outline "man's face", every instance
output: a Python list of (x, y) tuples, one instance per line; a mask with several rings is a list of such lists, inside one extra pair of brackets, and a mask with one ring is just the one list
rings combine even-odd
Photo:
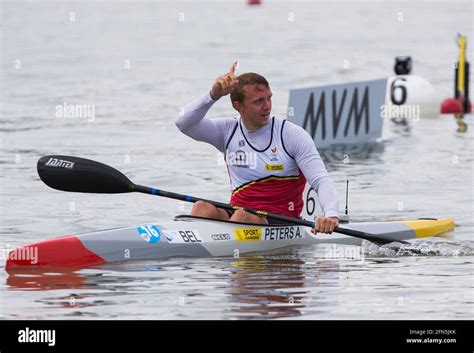
[(266, 87), (263, 85), (247, 85), (243, 87), (245, 96), (243, 104), (239, 102), (234, 102), (234, 108), (238, 110), (245, 122), (249, 122), (252, 127), (260, 128), (268, 124), (272, 106), (272, 93), (271, 89)]

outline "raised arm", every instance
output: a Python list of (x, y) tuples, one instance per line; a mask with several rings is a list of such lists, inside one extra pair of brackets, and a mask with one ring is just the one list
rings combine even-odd
[(237, 64), (236, 60), (227, 73), (217, 78), (213, 84), (210, 92), (208, 92), (189, 104), (181, 111), (177, 120), (176, 125), (183, 133), (196, 140), (209, 143), (216, 147), (220, 151), (224, 152), (225, 146), (225, 139), (228, 133), (232, 128), (235, 123), (235, 119), (231, 118), (223, 119), (210, 119), (205, 117), (207, 113), (214, 103), (220, 98), (230, 93), (238, 82), (234, 74)]

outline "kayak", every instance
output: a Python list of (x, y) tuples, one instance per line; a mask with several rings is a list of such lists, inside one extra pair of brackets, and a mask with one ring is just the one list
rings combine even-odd
[[(318, 233), (314, 236), (308, 227), (292, 224), (276, 224), (270, 225), (250, 224), (216, 220), (180, 214), (174, 221), (162, 223), (148, 223), (131, 227), (117, 228), (56, 238), (21, 247), (11, 251), (6, 262), (6, 272), (12, 272), (28, 268), (58, 267), (79, 268), (135, 260), (158, 260), (171, 257), (213, 257), (228, 256), (237, 257), (243, 254), (269, 251), (297, 245), (330, 244), (361, 245), (362, 239), (335, 232), (331, 235)], [(407, 221), (375, 222), (352, 222), (344, 224), (345, 228), (370, 233), (374, 236), (387, 236), (400, 241), (435, 236), (454, 229), (454, 221), (451, 217), (442, 219), (422, 219)]]

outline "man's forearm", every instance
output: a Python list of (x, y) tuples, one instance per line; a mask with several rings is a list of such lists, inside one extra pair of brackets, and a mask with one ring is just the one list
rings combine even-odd
[(339, 217), (339, 203), (338, 198), (334, 184), (330, 177), (326, 177), (319, 183), (317, 191), (319, 201), (325, 217)]

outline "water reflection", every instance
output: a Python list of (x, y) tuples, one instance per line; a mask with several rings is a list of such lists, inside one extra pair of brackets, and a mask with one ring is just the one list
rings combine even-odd
[(82, 275), (75, 271), (70, 269), (57, 269), (32, 269), (10, 274), (7, 278), (6, 283), (9, 289), (34, 290), (43, 291), (59, 289), (72, 289), (76, 288), (78, 289), (87, 287), (86, 280), (86, 276)]
[[(64, 269), (36, 270), (10, 274), (6, 281), (9, 290), (13, 293), (20, 291), (38, 291), (35, 302), (40, 305), (39, 312), (48, 315), (94, 317), (107, 306), (106, 317), (116, 317), (117, 311), (125, 307), (125, 316), (135, 318), (206, 319), (210, 318), (231, 319), (269, 319), (301, 317), (309, 313), (326, 312), (337, 303), (327, 292), (339, 288), (340, 264), (336, 261), (315, 260), (318, 256), (306, 249), (291, 248), (276, 253), (248, 256), (237, 259), (229, 258), (198, 259), (186, 258), (176, 258), (157, 262), (133, 262), (78, 270)], [(137, 300), (148, 304), (148, 309), (145, 313), (142, 306), (137, 306)], [(169, 302), (172, 297), (177, 303)], [(201, 316), (204, 309), (208, 313)], [(181, 298), (184, 305), (180, 305)]]
[(375, 142), (371, 143), (348, 145), (336, 145), (329, 147), (331, 148), (320, 149), (319, 152), (326, 165), (332, 170), (336, 170), (345, 166), (353, 164), (374, 164), (383, 163), (382, 157), (385, 150), (385, 144), (382, 142)]
[(303, 298), (308, 292), (305, 288), (305, 276), (303, 268), (305, 262), (298, 259), (285, 259), (258, 257), (243, 258), (233, 264), (229, 293), (232, 302), (238, 304), (230, 310), (245, 319), (256, 318), (268, 318), (293, 317), (302, 315), (302, 310), (305, 306)]
[(320, 305), (325, 305), (327, 298), (323, 293), (325, 288), (338, 285), (339, 275), (338, 262), (329, 261), (307, 262), (304, 257), (291, 253), (289, 254), (244, 257), (234, 262), (231, 271), (230, 283), (228, 291), (232, 305), (230, 311), (234, 317), (245, 319), (264, 319), (293, 318), (305, 315), (309, 311), (316, 312), (320, 310)]
[(142, 282), (149, 280), (156, 280), (157, 278), (151, 275), (152, 268), (146, 264), (134, 264), (140, 273), (147, 275), (137, 277), (129, 275), (126, 264), (114, 264), (110, 266), (106, 265), (79, 269), (64, 268), (38, 269), (22, 269), (21, 271), (9, 273), (6, 283), (10, 290), (25, 290), (44, 291), (68, 289), (105, 289), (116, 294), (124, 292), (142, 287)]
[(393, 124), (390, 125), (390, 130), (394, 135), (402, 137), (408, 137), (412, 136), (413, 122), (409, 121), (403, 119), (401, 120), (392, 120)]

